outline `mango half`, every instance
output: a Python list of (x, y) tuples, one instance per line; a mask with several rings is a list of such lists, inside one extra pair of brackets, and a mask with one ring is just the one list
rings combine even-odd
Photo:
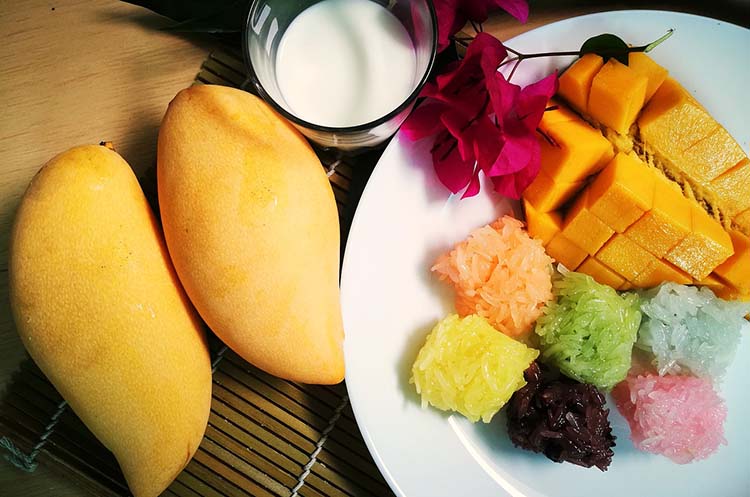
[(335, 384), (344, 376), (343, 331), (339, 297), (339, 221), (333, 193), (322, 165), (304, 138), (262, 100), (245, 92), (227, 87), (204, 85), (182, 90), (170, 104), (159, 131), (157, 163), (158, 194), (166, 241), (177, 272), (189, 296), (206, 323), (229, 347), (255, 366), (282, 378), (305, 383)]
[(211, 364), (202, 326), (178, 282), (155, 218), (130, 167), (117, 153), (102, 146), (80, 146), (63, 153), (48, 162), (31, 181), (18, 210), (12, 234), (9, 274), (11, 308), (20, 337), (31, 356), (84, 423), (115, 456), (135, 497), (157, 497), (171, 482), (191, 458), (200, 443), (207, 424), (211, 398)]

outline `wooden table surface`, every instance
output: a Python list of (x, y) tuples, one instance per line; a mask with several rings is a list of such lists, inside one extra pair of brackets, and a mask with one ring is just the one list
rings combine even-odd
[[(0, 393), (26, 354), (14, 330), (8, 303), (7, 272), (8, 238), (15, 210), (30, 179), (43, 164), (56, 154), (72, 146), (109, 140), (138, 173), (154, 163), (158, 125), (168, 103), (177, 91), (191, 83), (212, 46), (211, 38), (183, 37), (159, 31), (168, 21), (145, 10), (121, 2), (108, 0), (27, 0), (23, 2), (0, 0), (0, 101), (3, 111), (0, 117)], [(50, 497), (80, 496), (85, 493), (62, 475), (54, 474), (42, 465), (32, 474), (23, 473), (0, 459), (0, 492), (3, 496)], [(593, 11), (632, 6), (633, 2), (607, 3), (595, 2), (576, 7), (564, 6), (574, 2), (534, 1), (530, 21), (523, 26), (505, 16), (493, 17), (484, 28), (503, 40), (527, 30), (560, 19)], [(750, 5), (747, 0), (737, 0), (733, 3), (714, 2), (710, 5), (648, 4), (651, 8), (664, 7), (674, 10), (689, 10), (746, 24)]]

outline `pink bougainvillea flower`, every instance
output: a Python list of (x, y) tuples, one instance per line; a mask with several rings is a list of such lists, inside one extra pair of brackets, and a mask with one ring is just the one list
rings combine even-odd
[(536, 136), (536, 130), (549, 99), (557, 89), (557, 76), (553, 74), (523, 89), (507, 81), (497, 68), (507, 55), (506, 49), (496, 38), (480, 32), (468, 48), (465, 59), (448, 66), (446, 71), (425, 87), (422, 94), (427, 99), (412, 114), (402, 127), (402, 131), (409, 140), (417, 140), (430, 136), (436, 136), (432, 154), (433, 163), (438, 179), (454, 194), (463, 191), (463, 197), (475, 196), (479, 191), (479, 171), (490, 178), (498, 193), (517, 199), (539, 172), (540, 151)]
[(482, 23), (487, 20), (489, 11), (496, 8), (501, 8), (524, 24), (528, 20), (529, 11), (527, 0), (434, 0), (434, 4), (438, 23), (438, 50), (442, 52), (450, 43), (450, 38), (462, 29), (468, 21)]

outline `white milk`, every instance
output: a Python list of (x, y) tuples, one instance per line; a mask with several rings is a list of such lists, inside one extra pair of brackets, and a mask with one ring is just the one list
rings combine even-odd
[(324, 0), (305, 10), (294, 19), (281, 39), (276, 58), (276, 78), (287, 108), (294, 115), (310, 123), (334, 127), (343, 127), (364, 124), (383, 116), (398, 107), (415, 88), (417, 83), (415, 76), (416, 59), (412, 42), (405, 28), (395, 16), (377, 3), (367, 0)]

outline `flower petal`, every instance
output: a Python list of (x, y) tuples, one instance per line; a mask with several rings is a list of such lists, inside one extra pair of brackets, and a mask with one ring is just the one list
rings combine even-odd
[(438, 137), (438, 145), (434, 147), (432, 152), (434, 169), (438, 178), (445, 187), (455, 194), (467, 187), (471, 181), (474, 174), (474, 165), (475, 161), (471, 160), (467, 161), (462, 159), (459, 153), (456, 139), (452, 137), (449, 133), (443, 132)]
[(413, 110), (401, 127), (402, 134), (408, 139), (412, 141), (416, 141), (435, 134), (442, 129), (442, 123), (439, 117), (446, 111), (446, 106), (441, 102), (428, 101)]
[(549, 99), (556, 93), (558, 86), (557, 70), (548, 76), (536, 82), (525, 87), (521, 92), (518, 99), (517, 108), (517, 114), (526, 129), (530, 132), (535, 131), (539, 124), (542, 118)]
[(523, 192), (537, 176), (540, 168), (540, 148), (538, 142), (534, 142), (531, 146), (531, 152), (529, 161), (525, 167), (520, 169), (514, 173), (491, 177), (495, 190), (499, 193), (507, 197), (519, 200)]
[(529, 12), (529, 7), (526, 0), (492, 0), (493, 4), (503, 9), (522, 23), (527, 23)]

